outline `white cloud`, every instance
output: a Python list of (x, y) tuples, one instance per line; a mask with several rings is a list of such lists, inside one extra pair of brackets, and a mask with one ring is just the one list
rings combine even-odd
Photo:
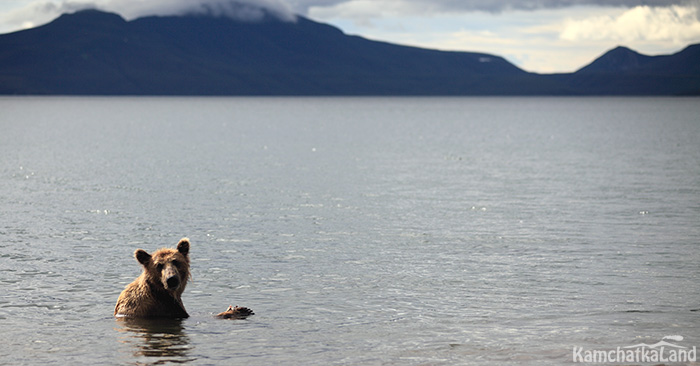
[(677, 45), (700, 41), (700, 21), (698, 17), (698, 8), (684, 6), (658, 7), (639, 6), (627, 10), (617, 16), (596, 16), (579, 19), (569, 18), (565, 20), (560, 36), (561, 40), (572, 41), (613, 41), (623, 44), (629, 44), (643, 42), (667, 42)]
[(31, 28), (48, 22), (54, 19), (62, 13), (68, 13), (88, 7), (88, 2), (84, 1), (63, 1), (59, 2), (49, 1), (32, 1), (22, 7), (11, 10), (5, 13), (0, 14), (0, 32)]
[(98, 8), (119, 13), (128, 19), (151, 15), (160, 15), (164, 16), (188, 13), (203, 14), (212, 14), (218, 16), (225, 16), (240, 20), (258, 20), (264, 17), (266, 11), (284, 20), (294, 20), (295, 17), (291, 9), (284, 1), (278, 0), (95, 0)]
[(44, 24), (65, 13), (70, 13), (80, 10), (91, 8), (118, 13), (128, 19), (152, 15), (176, 15), (186, 13), (206, 13), (230, 17), (241, 20), (256, 20), (262, 18), (265, 13), (262, 9), (284, 20), (294, 20), (295, 16), (290, 6), (283, 0), (141, 0), (33, 0), (28, 2), (23, 6), (0, 14), (0, 32), (29, 28)]
[(400, 0), (386, 0), (382, 1), (370, 0), (350, 0), (330, 6), (310, 6), (307, 11), (309, 16), (313, 17), (326, 18), (332, 17), (348, 19), (352, 19), (361, 22), (374, 18), (379, 18), (397, 15), (407, 15), (415, 13), (415, 4)]

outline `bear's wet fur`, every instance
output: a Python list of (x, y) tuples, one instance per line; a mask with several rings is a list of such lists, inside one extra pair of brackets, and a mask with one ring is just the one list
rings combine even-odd
[(153, 318), (185, 318), (190, 317), (182, 304), (181, 296), (190, 277), (189, 260), (190, 243), (188, 238), (183, 238), (178, 243), (176, 249), (168, 248), (159, 249), (152, 255), (141, 249), (135, 251), (134, 256), (143, 267), (143, 273), (125, 288), (120, 295), (117, 301), (114, 312), (114, 317)]

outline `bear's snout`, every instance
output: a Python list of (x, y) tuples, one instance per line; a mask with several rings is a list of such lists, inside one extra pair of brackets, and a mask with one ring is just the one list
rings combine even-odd
[(175, 275), (175, 276), (168, 277), (166, 281), (168, 290), (169, 289), (175, 289), (179, 286), (180, 282), (179, 277)]
[(176, 290), (179, 286), (181, 282), (180, 279), (179, 274), (176, 268), (172, 265), (168, 265), (163, 272), (164, 283), (166, 290)]

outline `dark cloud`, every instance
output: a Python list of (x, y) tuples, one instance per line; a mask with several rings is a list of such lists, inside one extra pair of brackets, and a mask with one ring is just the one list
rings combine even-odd
[[(350, 4), (355, 0), (147, 0), (65, 0), (59, 1), (39, 0), (33, 3), (34, 12), (42, 14), (61, 14), (88, 8), (94, 8), (117, 12), (128, 18), (150, 15), (177, 15), (185, 13), (199, 13), (226, 16), (242, 20), (254, 20), (262, 18), (266, 13), (288, 20), (293, 20), (296, 14), (307, 15), (312, 7), (328, 8), (342, 4)], [(392, 9), (414, 9), (418, 8), (430, 13), (481, 11), (496, 13), (512, 10), (531, 10), (574, 7), (579, 6), (628, 7), (642, 6), (665, 7), (675, 5), (692, 5), (700, 9), (700, 0), (390, 0)], [(375, 4), (380, 4), (386, 0), (373, 0)]]
[(563, 8), (579, 6), (623, 7), (649, 6), (656, 7), (665, 7), (675, 5), (685, 5), (689, 3), (698, 1), (684, 0), (529, 0), (517, 1), (511, 0), (507, 1), (504, 0), (500, 1), (466, 1), (480, 7), (480, 10), (485, 10), (495, 12), (514, 9), (519, 10), (534, 10), (550, 8)]
[[(413, 6), (418, 5), (422, 7), (444, 12), (457, 11), (483, 11), (495, 13), (512, 10), (532, 10), (558, 8), (564, 8), (578, 6), (628, 7), (644, 6), (663, 7), (675, 5), (700, 5), (700, 0), (400, 0), (407, 6)], [(287, 2), (294, 11), (306, 14), (311, 7), (330, 7), (344, 3), (348, 3), (352, 0), (288, 0)], [(379, 3), (383, 0), (374, 0)], [(396, 5), (396, 0), (391, 2)]]

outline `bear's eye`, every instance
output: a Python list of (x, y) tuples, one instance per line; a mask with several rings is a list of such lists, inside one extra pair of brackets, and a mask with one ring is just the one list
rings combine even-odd
[(174, 260), (171, 262), (174, 266), (178, 267), (180, 266), (180, 262), (178, 260)]
[(156, 269), (159, 271), (161, 271), (163, 269), (164, 265), (161, 263), (157, 263), (156, 265)]

